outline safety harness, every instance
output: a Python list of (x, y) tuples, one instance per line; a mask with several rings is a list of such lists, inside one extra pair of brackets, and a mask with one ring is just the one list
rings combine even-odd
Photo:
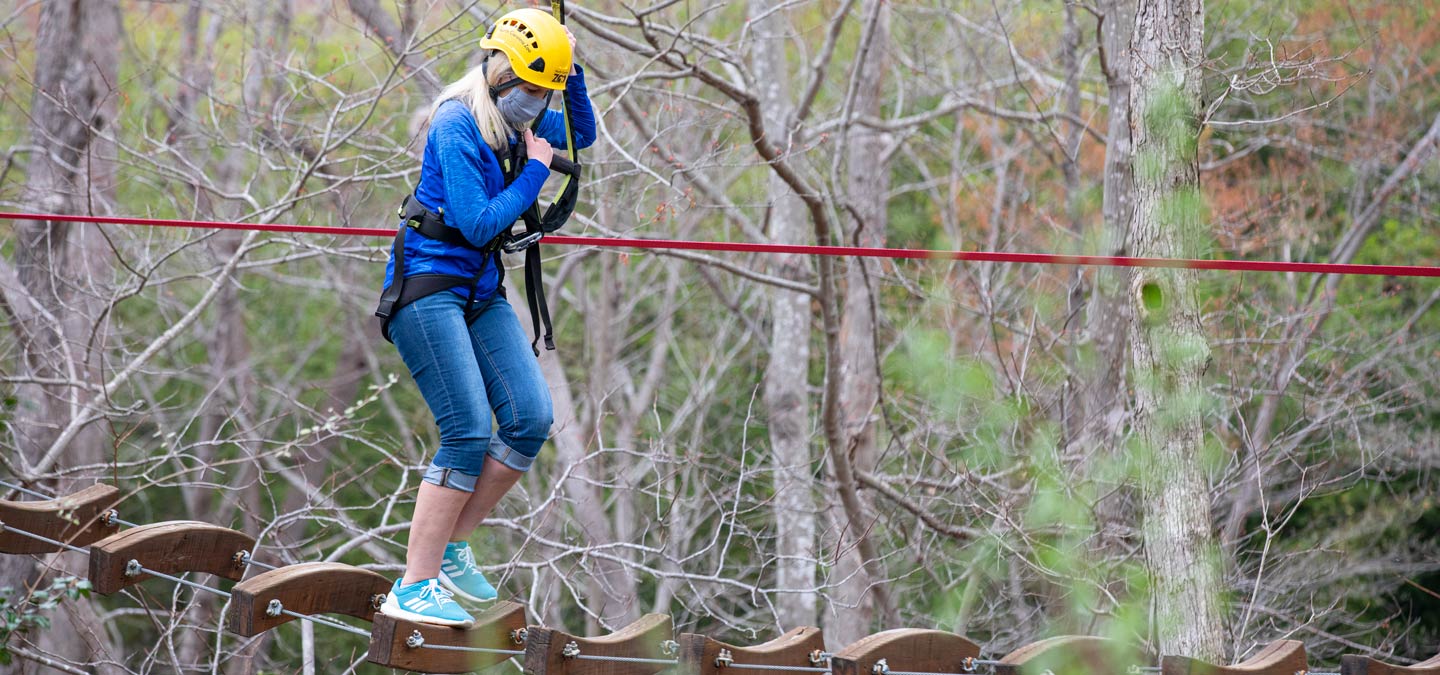
[[(459, 230), (444, 223), (443, 213), (432, 212), (410, 194), (402, 202), (394, 245), (394, 266), (392, 282), (382, 295), (375, 314), (379, 318), (382, 337), (391, 342), (388, 330), (391, 317), (406, 305), (431, 294), (469, 285), (470, 295), (464, 312), (467, 324), (477, 319), (481, 308), (475, 305), (477, 287), (489, 264), (495, 264), (498, 272), (497, 292), (503, 294), (504, 268), (499, 258), (501, 252), (510, 253), (525, 252), (525, 286), (533, 327), (532, 351), (539, 356), (538, 341), (543, 337), (546, 350), (554, 350), (553, 331), (541, 270), (540, 241), (544, 235), (556, 231), (568, 220), (577, 203), (581, 169), (567, 102), (561, 96), (568, 159), (557, 155), (550, 161), (550, 170), (565, 177), (558, 197), (541, 213), (538, 202), (531, 204), (521, 215), (526, 231), (517, 237), (513, 224), (483, 246), (474, 246)], [(408, 229), (415, 229), (423, 236), (482, 253), (482, 265), (474, 277), (436, 274), (423, 274), (405, 278), (405, 236)], [(524, 143), (512, 143), (502, 165), (506, 187), (512, 184), (527, 162)], [(564, 0), (551, 0), (552, 11), (556, 19), (564, 25)], [(491, 89), (492, 99), (505, 89), (521, 84), (518, 78)], [(532, 130), (538, 130), (543, 114), (532, 123)]]
[[(499, 258), (501, 252), (512, 253), (525, 252), (525, 286), (535, 336), (531, 349), (538, 355), (538, 342), (543, 335), (546, 350), (554, 350), (553, 329), (544, 290), (539, 243), (544, 235), (560, 228), (573, 211), (578, 193), (580, 167), (578, 163), (557, 156), (552, 158), (550, 170), (568, 177), (567, 186), (542, 216), (537, 203), (532, 203), (521, 216), (526, 231), (516, 235), (513, 224), (482, 246), (473, 245), (457, 228), (446, 225), (442, 214), (431, 211), (410, 194), (404, 199), (398, 213), (400, 219), (393, 244), (394, 266), (392, 281), (381, 296), (375, 315), (379, 318), (382, 337), (392, 341), (388, 331), (390, 319), (403, 307), (426, 296), (458, 287), (470, 286), (470, 293), (465, 310), (466, 324), (475, 321), (481, 308), (475, 305), (475, 293), (488, 265), (494, 263), (498, 273), (497, 292), (502, 293), (505, 270)], [(407, 231), (413, 229), (425, 237), (482, 253), (482, 265), (474, 276), (430, 274), (405, 275), (405, 240)], [(507, 187), (515, 180), (527, 161), (523, 144), (511, 143), (509, 155), (501, 162)]]

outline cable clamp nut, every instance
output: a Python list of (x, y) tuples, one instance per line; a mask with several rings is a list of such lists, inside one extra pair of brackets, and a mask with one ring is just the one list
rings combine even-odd
[(407, 647), (413, 649), (422, 647), (425, 643), (424, 637), (419, 630), (414, 630), (411, 635), (407, 637), (405, 643)]
[(810, 652), (808, 656), (809, 662), (814, 666), (818, 666), (824, 663), (829, 659), (828, 655), (819, 649), (817, 649)]
[(265, 612), (268, 617), (277, 617), (281, 615), (283, 609), (283, 605), (279, 599), (271, 599), (267, 605), (266, 612)]
[(370, 595), (370, 604), (371, 608), (377, 611), (380, 610), (383, 604), (387, 598), (387, 594), (383, 593)]
[(238, 567), (247, 567), (251, 562), (251, 553), (247, 550), (242, 550), (235, 553), (232, 557), (232, 564)]
[(663, 640), (660, 645), (661, 654), (668, 657), (674, 656), (678, 653), (679, 643), (673, 640)]
[(727, 649), (722, 648), (715, 660), (715, 668), (726, 668), (734, 663), (732, 652)]
[[(975, 657), (965, 657), (961, 663), (961, 667), (964, 672), (969, 673), (975, 672), (977, 666)], [(1134, 672), (1129, 675), (1139, 675)]]
[(877, 661), (872, 667), (871, 671), (872, 675), (887, 675), (890, 671), (887, 661), (882, 658)]
[(527, 628), (523, 627), (510, 631), (510, 640), (516, 645), (524, 645), (528, 638), (528, 632)]
[(118, 523), (119, 517), (118, 510), (112, 509), (107, 511), (101, 519), (101, 523), (106, 527), (115, 527)]
[(568, 659), (577, 657), (581, 654), (581, 650), (578, 644), (574, 641), (570, 641), (562, 648), (561, 656)]
[(131, 578), (138, 576), (143, 573), (143, 567), (139, 561), (135, 559), (131, 559), (126, 564), (123, 573), (124, 577)]

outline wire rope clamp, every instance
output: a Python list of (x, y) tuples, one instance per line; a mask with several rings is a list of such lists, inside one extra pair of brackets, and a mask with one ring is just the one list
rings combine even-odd
[(65, 547), (20, 534), (26, 532), (79, 547), (83, 547), (115, 534), (119, 527), (108, 519), (108, 514), (120, 499), (120, 490), (110, 485), (96, 484), (69, 495), (35, 501), (20, 501), (0, 499), (0, 519), (6, 526), (0, 529), (0, 553), (17, 554), (36, 554), (60, 552)]
[(668, 657), (673, 657), (677, 655), (679, 651), (679, 643), (674, 640), (663, 640), (660, 645), (661, 654)]
[(123, 572), (123, 575), (128, 578), (133, 578), (138, 576), (144, 572), (144, 569), (140, 562), (136, 559), (131, 559), (126, 562)]
[(249, 566), (251, 562), (251, 553), (247, 550), (241, 550), (232, 555), (232, 562), (235, 566), (243, 568)]
[[(380, 612), (374, 613), (366, 659), (372, 663), (398, 670), (431, 673), (469, 673), (502, 663), (516, 657), (520, 653), (512, 642), (516, 631), (526, 628), (525, 607), (515, 602), (497, 601), (490, 607), (475, 615), (475, 623), (467, 629), (420, 623), (392, 617)], [(379, 592), (378, 588), (349, 596), (368, 603)]]
[(929, 629), (913, 629), (905, 628), (888, 630), (865, 637), (843, 648), (831, 656), (830, 667), (834, 675), (882, 675), (899, 672), (955, 673), (967, 657), (974, 658), (980, 656), (980, 647), (965, 637), (951, 632)]
[(528, 635), (528, 630), (523, 627), (510, 631), (510, 639), (512, 643), (518, 646), (522, 646), (526, 643)]
[(796, 668), (812, 668), (824, 662), (828, 657), (824, 652), (824, 636), (818, 627), (801, 626), (794, 628), (767, 642), (756, 645), (737, 645), (723, 642), (702, 634), (688, 633), (679, 635), (676, 675), (716, 675), (724, 669), (738, 670), (748, 666), (773, 666), (785, 669)]
[(675, 666), (676, 661), (662, 658), (661, 647), (663, 642), (674, 638), (672, 619), (668, 615), (648, 614), (610, 634), (597, 636), (576, 635), (544, 626), (529, 626), (525, 645), (524, 672), (528, 675), (654, 675)]
[[(977, 668), (976, 657), (968, 656), (961, 660), (961, 667), (964, 672), (969, 673), (975, 673)], [(1139, 675), (1134, 673), (1133, 673), (1130, 675)]]
[(226, 625), (231, 632), (246, 637), (252, 637), (301, 617), (325, 614), (338, 614), (371, 622), (391, 585), (384, 576), (373, 571), (335, 562), (306, 562), (265, 571), (240, 582), (233, 587)]
[[(153, 573), (179, 575), (189, 572), (205, 573), (238, 582), (245, 576), (245, 568), (235, 564), (239, 552), (253, 549), (256, 541), (246, 533), (197, 521), (169, 521), (138, 526), (121, 531), (91, 545), (89, 560), (89, 578), (96, 593), (109, 595), (146, 580)], [(145, 569), (141, 574), (130, 574), (129, 560), (141, 561)]]

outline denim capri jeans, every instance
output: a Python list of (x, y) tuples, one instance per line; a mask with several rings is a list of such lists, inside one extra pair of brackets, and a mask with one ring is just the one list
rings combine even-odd
[(434, 417), (440, 433), (440, 446), (424, 477), (425, 482), (473, 493), (487, 455), (516, 471), (528, 471), (549, 433), (553, 417), (552, 402), (537, 359), (512, 307), (502, 294), (483, 301), (478, 317), (468, 325), (465, 320), (466, 297), (446, 290), (407, 304), (392, 317), (388, 331)]

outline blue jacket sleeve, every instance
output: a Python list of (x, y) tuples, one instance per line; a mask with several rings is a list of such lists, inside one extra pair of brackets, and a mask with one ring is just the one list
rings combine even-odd
[(516, 221), (527, 207), (536, 201), (549, 172), (548, 167), (536, 160), (529, 161), (513, 183), (492, 196), (487, 188), (486, 173), (492, 173), (500, 179), (493, 184), (504, 185), (500, 163), (467, 115), (437, 117), (429, 141), (433, 145), (440, 164), (445, 193), (445, 220), (448, 225), (458, 228), (473, 245), (483, 246)]
[[(595, 142), (597, 134), (596, 120), (585, 81), (583, 69), (576, 63), (574, 72), (567, 78), (565, 95), (577, 148), (582, 149), (589, 147)], [(537, 134), (549, 142), (557, 149), (568, 149), (566, 139), (564, 124), (564, 113), (552, 109), (547, 110), (537, 130)]]

